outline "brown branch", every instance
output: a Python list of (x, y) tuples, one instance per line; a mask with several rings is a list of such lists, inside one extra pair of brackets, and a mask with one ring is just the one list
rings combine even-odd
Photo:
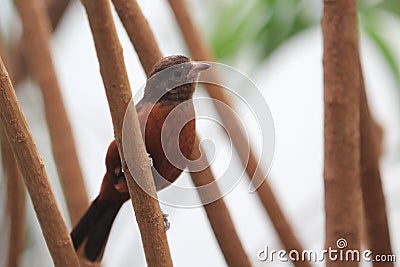
[[(383, 152), (383, 141), (384, 131), (381, 125), (372, 117), (371, 116), (372, 123), (371, 121), (373, 131), (373, 135), (375, 140), (375, 147), (378, 159), (378, 162), (381, 157)], [(361, 100), (362, 102), (362, 97)]]
[[(326, 247), (336, 248), (336, 243), (339, 238), (345, 238), (348, 244), (346, 249), (360, 249), (359, 221), (360, 213), (359, 209), (361, 196), (360, 183), (360, 140), (359, 136), (360, 130), (360, 96), (358, 54), (357, 13), (356, 0), (343, 0), (331, 1), (325, 0), (322, 23), (324, 46), (324, 82), (325, 124), (324, 128), (325, 136), (325, 152), (324, 169), (326, 224)], [(327, 261), (327, 266), (358, 266), (357, 261)]]
[[(6, 266), (12, 267), (13, 266), (20, 266), (20, 257), (22, 253), (24, 245), (25, 214), (25, 190), (20, 172), (12, 152), (11, 146), (1, 126), (0, 129), (1, 153), (3, 172), (7, 185), (7, 215), (9, 218), (9, 223), (10, 227), (8, 245), (8, 256)], [(0, 57), (5, 59), (5, 51), (1, 36), (0, 37)]]
[(71, 0), (45, 0), (46, 7), (47, 13), (48, 13), (52, 31), (55, 31), (64, 14), (68, 7), (71, 2)]
[[(208, 162), (201, 162), (201, 160), (196, 162), (199, 167), (204, 166), (208, 166), (208, 167), (198, 172), (191, 172), (192, 180), (198, 190), (199, 196), (203, 203), (205, 203), (204, 207), (211, 226), (218, 243), (223, 253), (226, 262), (228, 266), (252, 266), (243, 248), (230, 215), (227, 207), (222, 197), (222, 195), (215, 181), (215, 179)], [(196, 142), (191, 157), (193, 161), (198, 160), (204, 152), (201, 147), (198, 138), (196, 138)], [(218, 200), (213, 201), (214, 196), (221, 196)], [(206, 185), (209, 185), (206, 190), (201, 188)], [(194, 168), (198, 170), (197, 165), (193, 165)], [(207, 161), (206, 157), (201, 159)]]
[(10, 143), (8, 141), (3, 129), (1, 129), (0, 137), (1, 141), (1, 150), (3, 171), (7, 184), (7, 214), (9, 218), (10, 231), (9, 232), (8, 251), (7, 266), (20, 266), (20, 258), (23, 251), (24, 244), (25, 216), (25, 190), (20, 172), (12, 152)]
[[(111, 113), (114, 127), (114, 133), (118, 146), (125, 175), (127, 181), (132, 202), (141, 234), (144, 249), (148, 266), (172, 266), (172, 261), (166, 236), (163, 219), (158, 200), (148, 158), (142, 137), (136, 111), (133, 104), (128, 107), (132, 100), (132, 95), (126, 71), (121, 45), (119, 41), (113, 20), (109, 0), (82, 0), (86, 10), (91, 28), (100, 65), (100, 71), (102, 76)], [(132, 154), (134, 162), (137, 162), (137, 168), (129, 170), (126, 165), (125, 157), (122, 147), (122, 131), (125, 115), (125, 111), (127, 116), (124, 127), (129, 127), (129, 148)], [(144, 185), (143, 189), (135, 182), (132, 176), (140, 178)]]
[[(358, 57), (358, 67), (360, 75), (360, 149), (361, 161), (361, 185), (363, 198), (366, 229), (369, 249), (373, 252), (373, 257), (377, 255), (392, 255), (392, 253), (385, 201), (382, 185), (379, 167), (379, 143), (379, 133), (377, 133), (377, 127), (373, 120), (369, 110), (364, 82), (361, 62)], [(375, 261), (372, 266), (394, 266), (393, 262), (379, 262)]]
[[(287, 251), (292, 250), (303, 251), (302, 247), (286, 219), (268, 183), (264, 181), (257, 191), (259, 197), (264, 207), (269, 215), (282, 243)], [(194, 59), (199, 60), (214, 61), (213, 55), (202, 38), (200, 33), (193, 22), (187, 7), (183, 0), (169, 0), (170, 5), (174, 13), (188, 47)], [(261, 180), (266, 176), (258, 167), (257, 161), (252, 150), (246, 146), (247, 142), (239, 125), (232, 113), (226, 112), (218, 105), (215, 105), (224, 125), (230, 134), (234, 145), (241, 159), (242, 163), (245, 167), (249, 179)], [(221, 87), (211, 84), (205, 84), (205, 88), (211, 97), (220, 101), (231, 107), (233, 106)], [(310, 266), (309, 262), (295, 262), (295, 266)]]
[[(15, 87), (17, 87), (19, 83), (25, 79), (28, 74), (28, 69), (26, 61), (26, 55), (24, 44), (22, 37), (17, 40), (12, 51), (13, 56), (12, 69), (12, 80)], [(52, 31), (55, 31), (59, 23), (71, 1), (72, 0), (46, 0), (47, 11), (49, 15), (51, 27)]]
[[(121, 20), (131, 40), (138, 55), (142, 65), (147, 75), (148, 75), (152, 66), (162, 57), (162, 53), (150, 28), (136, 1), (134, 0), (113, 0), (114, 5)], [(223, 199), (221, 198), (216, 201), (204, 206), (210, 223), (225, 259), (229, 266), (251, 266), (250, 262), (242, 246), (227, 208)], [(198, 172), (191, 172), (192, 179), (197, 189), (202, 185), (205, 185), (216, 181), (210, 167)], [(199, 158), (200, 154), (198, 136), (196, 140), (195, 148), (192, 155), (192, 160)], [(209, 193), (199, 189), (198, 192), (204, 204), (210, 202), (205, 200)], [(214, 194), (221, 195), (218, 188), (214, 187)], [(211, 164), (205, 163), (201, 166), (208, 166)]]
[(12, 150), (17, 161), (30, 196), (44, 236), (55, 266), (80, 266), (70, 238), (69, 232), (63, 220), (50, 185), (48, 177), (42, 160), (39, 155), (26, 121), (18, 102), (13, 88), (7, 72), (1, 59), (0, 60), (0, 112), (2, 125), (11, 144)]
[(136, 51), (140, 61), (146, 74), (148, 74), (153, 66), (158, 60), (162, 58), (162, 53), (158, 45), (154, 35), (152, 33), (149, 25), (146, 19), (142, 14), (139, 6), (136, 0), (112, 0), (115, 8), (121, 20)]
[(74, 225), (80, 218), (88, 206), (88, 197), (85, 188), (83, 176), (80, 167), (72, 131), (65, 108), (60, 90), (51, 56), (49, 43), (50, 39), (50, 25), (43, 1), (38, 0), (32, 1), (16, 0), (16, 5), (21, 17), (24, 32), (23, 36), (25, 43), (29, 44), (26, 51), (30, 70), (35, 79), (41, 88), (45, 106), (45, 114), (49, 130), (53, 153), (69, 213), (71, 222)]

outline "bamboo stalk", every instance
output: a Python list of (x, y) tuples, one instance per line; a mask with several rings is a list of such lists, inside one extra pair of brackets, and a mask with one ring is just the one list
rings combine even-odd
[[(379, 139), (375, 125), (369, 110), (368, 102), (364, 83), (362, 67), (360, 59), (358, 59), (358, 67), (360, 74), (360, 134), (361, 176), (361, 186), (363, 199), (366, 228), (369, 249), (373, 252), (373, 258), (377, 255), (393, 255), (392, 251), (387, 216), (385, 199), (383, 191), (379, 166)], [(373, 261), (373, 267), (388, 266), (394, 266), (393, 262), (383, 262)]]
[[(142, 65), (147, 75), (149, 74), (151, 68), (158, 60), (162, 58), (162, 53), (150, 28), (136, 0), (113, 0), (113, 3), (122, 22), (140, 59)], [(226, 261), (229, 266), (252, 266), (246, 254), (238, 236), (228, 210), (223, 199), (221, 198), (214, 202), (203, 206), (206, 212), (212, 229)], [(208, 167), (199, 172), (191, 172), (192, 180), (198, 189), (200, 185), (205, 185), (214, 182), (215, 179), (210, 167)], [(196, 143), (191, 159), (194, 160), (199, 158), (200, 154), (205, 153), (200, 151), (199, 139), (196, 136)], [(203, 190), (198, 190), (199, 195), (204, 203), (208, 203), (207, 198), (210, 192), (206, 192)], [(214, 192), (213, 196), (217, 195), (221, 195), (217, 187), (213, 187)], [(203, 163), (202, 166), (209, 166), (208, 163)]]
[[(12, 152), (11, 146), (1, 126), (0, 128), (1, 154), (3, 170), (3, 174), (5, 178), (7, 186), (7, 214), (10, 228), (8, 240), (8, 254), (6, 266), (12, 267), (20, 265), (20, 257), (23, 250), (24, 244), (25, 214), (25, 190), (20, 172)], [(0, 37), (0, 57), (5, 59), (5, 51), (1, 36)]]
[[(343, 0), (331, 1), (325, 0), (322, 23), (324, 46), (324, 70), (325, 136), (325, 152), (324, 169), (326, 224), (326, 247), (336, 248), (338, 238), (344, 238), (347, 242), (346, 249), (360, 249), (359, 217), (360, 219), (359, 204), (361, 198), (360, 179), (360, 96), (358, 55), (357, 9), (355, 0)], [(358, 266), (357, 261), (327, 261), (327, 266)]]
[[(28, 69), (26, 59), (24, 43), (23, 38), (19, 38), (16, 42), (12, 51), (13, 58), (12, 65), (12, 81), (15, 87), (17, 87), (19, 83), (25, 79), (28, 74)], [(69, 0), (47, 0), (46, 2), (47, 10), (49, 15), (51, 26), (52, 31), (54, 32), (59, 24), (59, 23), (71, 1)]]
[(11, 144), (12, 150), (17, 161), (30, 196), (46, 242), (55, 266), (79, 266), (78, 258), (76, 256), (68, 230), (63, 220), (50, 185), (48, 177), (42, 160), (39, 155), (26, 121), (18, 102), (13, 88), (7, 72), (1, 59), (0, 60), (0, 112), (2, 125)]
[(73, 225), (78, 221), (87, 208), (89, 203), (82, 173), (80, 167), (72, 131), (65, 108), (60, 90), (51, 56), (49, 43), (50, 39), (50, 25), (43, 1), (39, 0), (32, 0), (28, 1), (20, 0), (16, 0), (16, 5), (21, 17), (24, 32), (23, 35), (24, 41), (30, 45), (26, 49), (29, 66), (31, 72), (41, 88), (45, 106), (45, 114), (50, 134), (53, 155), (56, 163), (57, 168), (69, 213), (70, 219)]
[[(284, 214), (268, 182), (264, 181), (256, 191), (273, 224), (283, 245), (287, 251), (294, 250), (301, 252), (303, 250)], [(199, 60), (214, 61), (213, 55), (202, 38), (200, 33), (193, 22), (187, 7), (183, 0), (169, 0), (169, 3), (174, 13), (188, 47), (194, 59)], [(215, 105), (216, 109), (220, 116), (225, 127), (227, 127), (242, 163), (245, 167), (248, 178), (250, 179), (254, 178), (258, 181), (262, 179), (266, 176), (258, 167), (257, 161), (251, 148), (244, 146), (247, 142), (235, 117), (230, 113), (225, 111), (219, 105)], [(220, 101), (233, 108), (233, 106), (221, 87), (211, 84), (205, 84), (205, 88), (211, 97)], [(309, 262), (293, 262), (297, 266), (310, 266)]]
[[(121, 45), (118, 38), (112, 16), (110, 4), (108, 0), (81, 0), (86, 10), (91, 28), (100, 65), (100, 70), (105, 88), (114, 127), (114, 133), (118, 146), (125, 175), (128, 185), (129, 191), (141, 234), (144, 249), (148, 266), (172, 266), (172, 261), (164, 227), (164, 223), (156, 193), (155, 187), (148, 158), (142, 137), (136, 111), (133, 104), (128, 107), (132, 100), (132, 95), (126, 71)], [(122, 147), (122, 130), (126, 111), (127, 117), (124, 127), (129, 127), (130, 147), (134, 162), (137, 162), (137, 168), (130, 170), (127, 167)], [(145, 188), (143, 189), (134, 181), (132, 176), (140, 178)]]

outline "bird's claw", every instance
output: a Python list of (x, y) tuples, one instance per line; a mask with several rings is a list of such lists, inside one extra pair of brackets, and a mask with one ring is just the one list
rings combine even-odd
[(153, 159), (152, 159), (150, 154), (148, 153), (147, 153), (149, 161), (150, 167), (153, 167)]
[(164, 227), (165, 231), (169, 230), (170, 228), (170, 223), (168, 219), (168, 217), (169, 215), (163, 212), (162, 213), (162, 214), (164, 222)]
[(123, 171), (122, 167), (118, 167), (114, 170), (114, 174), (116, 175), (115, 185), (114, 183), (114, 189), (115, 189), (120, 193), (127, 193), (128, 191), (128, 187), (126, 182), (125, 175)]

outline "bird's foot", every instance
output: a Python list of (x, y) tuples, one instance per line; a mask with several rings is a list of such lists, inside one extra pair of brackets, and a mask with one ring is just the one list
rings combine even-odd
[(114, 170), (114, 174), (116, 175), (116, 179), (115, 183), (114, 188), (121, 193), (127, 193), (128, 191), (128, 186), (125, 177), (122, 167), (119, 167)]
[(153, 167), (153, 160), (150, 154), (148, 153), (147, 153), (150, 165), (150, 167)]
[(168, 219), (168, 217), (169, 215), (163, 212), (162, 211), (162, 215), (164, 220), (164, 227), (165, 231), (169, 230), (170, 228), (170, 223)]
[[(114, 187), (115, 189), (121, 193), (126, 193), (128, 192), (128, 188), (125, 177), (122, 167), (118, 166), (114, 171), (114, 173), (116, 177), (116, 181)], [(148, 153), (147, 153), (150, 166), (151, 167), (153, 167), (153, 159), (152, 159), (150, 154)]]
[(128, 186), (126, 181), (125, 178), (118, 178), (117, 182), (114, 186), (114, 187), (117, 191), (121, 193), (125, 193), (129, 192)]

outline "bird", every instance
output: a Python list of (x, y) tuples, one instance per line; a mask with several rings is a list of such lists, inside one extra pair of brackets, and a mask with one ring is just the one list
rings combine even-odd
[[(160, 59), (152, 68), (148, 76), (145, 87), (143, 97), (136, 106), (142, 135), (149, 158), (152, 162), (151, 167), (155, 184), (157, 191), (166, 188), (178, 178), (187, 164), (185, 159), (189, 158), (195, 144), (195, 113), (193, 101), (193, 96), (200, 73), (212, 66), (204, 62), (196, 62), (185, 56), (179, 55), (172, 55)], [(105, 160), (106, 170), (101, 186), (99, 194), (90, 205), (88, 209), (70, 233), (75, 250), (85, 259), (91, 262), (98, 262), (102, 258), (112, 225), (121, 207), (130, 197), (124, 175), (116, 141), (114, 139), (108, 147)]]

